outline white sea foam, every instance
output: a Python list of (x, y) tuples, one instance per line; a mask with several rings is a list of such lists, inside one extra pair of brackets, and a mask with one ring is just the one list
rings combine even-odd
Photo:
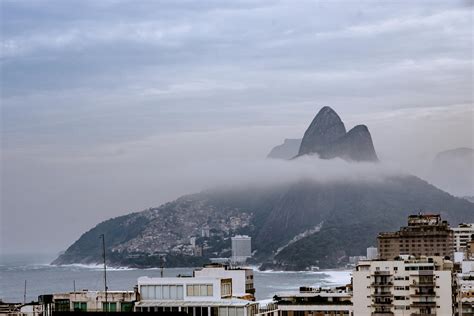
[[(97, 270), (103, 270), (103, 265), (99, 264), (80, 264), (76, 263), (78, 264), (72, 264), (56, 265), (52, 265), (50, 266), (63, 267), (67, 267), (84, 269)], [(128, 271), (137, 270), (136, 268), (124, 267), (115, 267), (107, 266), (107, 271)]]
[(332, 285), (344, 285), (350, 283), (352, 270), (330, 270), (326, 271), (316, 272), (328, 276), (325, 281)]

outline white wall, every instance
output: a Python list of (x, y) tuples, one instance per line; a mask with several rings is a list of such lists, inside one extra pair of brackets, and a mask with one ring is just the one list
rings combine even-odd
[(208, 268), (204, 267), (204, 268), (195, 271), (194, 273), (196, 277), (213, 277), (228, 278), (232, 278), (232, 296), (242, 296), (246, 294), (246, 287), (245, 289), (246, 281), (246, 270), (227, 270), (223, 267), (215, 268)]

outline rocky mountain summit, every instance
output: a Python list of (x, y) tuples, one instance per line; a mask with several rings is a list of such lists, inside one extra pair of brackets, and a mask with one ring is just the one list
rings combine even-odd
[(371, 135), (366, 125), (358, 125), (347, 132), (344, 124), (337, 113), (331, 108), (325, 105), (315, 117), (305, 132), (303, 139), (285, 139), (284, 143), (273, 148), (266, 158), (283, 159), (290, 159), (305, 155), (317, 155), (322, 159), (332, 159), (338, 157), (348, 161), (352, 161), (363, 162), (363, 161), (374, 162), (379, 161), (373, 144)]
[(347, 132), (344, 124), (337, 113), (331, 107), (325, 106), (318, 113), (304, 134), (298, 154), (298, 156), (316, 154), (322, 159), (330, 159), (338, 157), (351, 161), (368, 161), (373, 162), (378, 160), (369, 130), (366, 125), (358, 125)]

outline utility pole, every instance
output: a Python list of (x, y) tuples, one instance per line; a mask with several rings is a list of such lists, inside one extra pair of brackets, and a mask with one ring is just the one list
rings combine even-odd
[(26, 299), (27, 285), (27, 280), (25, 280), (24, 285), (24, 299), (23, 303), (26, 304)]
[(161, 255), (160, 258), (160, 275), (162, 279), (164, 275), (164, 273), (163, 269), (164, 269), (163, 257)]
[(107, 315), (109, 307), (108, 305), (107, 292), (107, 279), (106, 260), (105, 241), (105, 235), (101, 233), (100, 237), (102, 240), (103, 255), (104, 273), (104, 281), (105, 299), (105, 311), (106, 315)]

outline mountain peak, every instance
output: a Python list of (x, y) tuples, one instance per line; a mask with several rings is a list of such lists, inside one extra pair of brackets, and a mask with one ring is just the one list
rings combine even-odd
[(317, 153), (329, 144), (335, 141), (346, 134), (346, 130), (344, 124), (337, 113), (329, 106), (324, 106), (315, 117), (305, 133), (302, 141), (298, 155), (302, 155), (314, 153)]
[(343, 122), (337, 113), (330, 106), (324, 106), (318, 113), (304, 134), (299, 151), (298, 156), (309, 154), (318, 154), (321, 159), (331, 159), (337, 157), (353, 161), (378, 161), (377, 157), (370, 133), (366, 125), (358, 125), (353, 128), (347, 133)]

